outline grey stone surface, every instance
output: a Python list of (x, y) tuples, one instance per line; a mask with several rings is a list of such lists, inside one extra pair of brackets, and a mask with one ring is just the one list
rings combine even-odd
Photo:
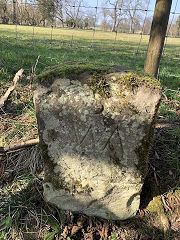
[(101, 96), (98, 92), (93, 90), (89, 83), (93, 79), (92, 75), (86, 74), (81, 74), (70, 79), (67, 77), (55, 78), (51, 86), (37, 85), (34, 94), (34, 98), (39, 129), (40, 142), (45, 165), (45, 172), (44, 195), (47, 201), (54, 204), (59, 208), (115, 220), (120, 219), (126, 219), (135, 216), (139, 207), (140, 199), (140, 194), (147, 168), (148, 161), (147, 157), (153, 135), (154, 121), (156, 113), (161, 96), (161, 91), (158, 85), (146, 84), (146, 80), (134, 87), (127, 85), (120, 80), (125, 73), (111, 73), (104, 76), (108, 93), (106, 97)]

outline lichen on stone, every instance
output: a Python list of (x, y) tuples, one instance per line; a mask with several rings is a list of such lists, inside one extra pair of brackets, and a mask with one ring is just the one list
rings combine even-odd
[(74, 179), (72, 176), (71, 178), (71, 183), (67, 184), (66, 185), (66, 190), (67, 190), (72, 194), (78, 193), (79, 194), (86, 193), (84, 194), (89, 194), (91, 191), (91, 189), (88, 183), (87, 184), (83, 186), (81, 179)]

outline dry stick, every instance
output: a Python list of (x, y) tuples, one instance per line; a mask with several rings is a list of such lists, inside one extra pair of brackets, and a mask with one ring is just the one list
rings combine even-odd
[(9, 151), (20, 149), (22, 148), (31, 146), (36, 145), (39, 143), (39, 138), (34, 139), (23, 142), (20, 142), (15, 144), (3, 147), (0, 147), (0, 153), (5, 153)]
[(13, 80), (13, 82), (12, 86), (10, 86), (4, 95), (4, 97), (3, 95), (0, 99), (0, 107), (1, 109), (4, 105), (4, 104), (7, 100), (12, 91), (14, 90), (19, 79), (21, 77), (24, 70), (25, 69), (20, 69), (16, 74)]

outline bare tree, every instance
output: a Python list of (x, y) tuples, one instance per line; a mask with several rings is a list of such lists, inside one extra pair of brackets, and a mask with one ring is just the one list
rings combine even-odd
[(144, 22), (143, 33), (144, 34), (150, 34), (150, 31), (152, 22), (152, 18), (151, 17), (147, 17)]
[(141, 13), (143, 12), (144, 8), (144, 4), (147, 4), (147, 0), (141, 1), (143, 0), (126, 0), (125, 2), (126, 14), (130, 22), (129, 28), (129, 32), (132, 33), (134, 33), (135, 27), (139, 22), (141, 17)]
[(178, 29), (176, 24), (174, 23), (172, 23), (169, 25), (168, 26), (169, 31), (168, 29), (168, 35), (172, 36), (170, 37), (174, 37), (178, 36)]
[(60, 23), (61, 21), (62, 27), (64, 27), (64, 21), (65, 23), (64, 19), (64, 15), (63, 11), (64, 5), (65, 4), (63, 0), (56, 0), (55, 6), (56, 10), (56, 16), (58, 20), (59, 18)]
[(117, 0), (113, 3), (115, 4), (113, 4), (109, 1), (110, 4), (114, 6), (113, 12), (112, 16), (113, 20), (112, 32), (115, 32), (116, 30), (117, 18), (118, 10), (118, 6), (119, 0)]
[(83, 13), (83, 15), (82, 20), (84, 29), (85, 28), (93, 28), (95, 26), (97, 18), (98, 17), (94, 15), (96, 15), (94, 11), (90, 10), (89, 12), (89, 10)]
[(8, 1), (6, 0), (0, 0), (0, 18), (2, 19), (2, 23), (5, 24), (7, 24), (9, 21), (8, 13), (8, 9), (7, 4), (8, 6)]
[(20, 0), (18, 8), (19, 21), (21, 25), (25, 23), (26, 24), (27, 15), (29, 15), (29, 12), (26, 11), (27, 4), (27, 0)]
[(120, 23), (120, 19), (123, 15), (123, 13), (122, 9), (124, 5), (124, 1), (122, 0), (106, 0), (105, 3), (106, 6), (110, 5), (109, 6), (113, 9), (109, 9), (106, 14), (110, 16), (112, 20), (112, 32), (116, 32), (117, 30), (118, 24)]
[(67, 18), (66, 22), (68, 23), (69, 21), (69, 25), (74, 28), (75, 27), (79, 25), (77, 24), (81, 21), (82, 17), (81, 12), (82, 14), (81, 10), (81, 6), (83, 2), (83, 0), (65, 0), (65, 4), (64, 7)]
[(44, 27), (46, 24), (46, 22), (48, 22), (52, 25), (55, 20), (56, 16), (56, 2), (58, 1), (54, 0), (37, 0), (38, 5), (38, 9), (41, 15), (41, 21), (43, 24)]
[(101, 15), (102, 13), (102, 17), (101, 26), (100, 24), (101, 29), (106, 30), (107, 30), (108, 22), (108, 18), (107, 20), (109, 13), (109, 11), (105, 8), (103, 8), (103, 4), (104, 5), (102, 2), (102, 10)]

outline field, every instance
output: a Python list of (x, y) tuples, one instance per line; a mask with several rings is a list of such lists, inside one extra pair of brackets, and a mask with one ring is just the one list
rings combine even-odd
[[(40, 63), (39, 61), (38, 71), (40, 71), (46, 66), (53, 65), (69, 61), (89, 61), (95, 63), (104, 63), (110, 65), (114, 64), (118, 65), (122, 65), (140, 70), (143, 69), (144, 62), (149, 36), (142, 36), (139, 34), (118, 34), (107, 32), (88, 30), (56, 29), (49, 28), (16, 26), (12, 25), (10, 26), (2, 25), (0, 26), (1, 36), (1, 57), (3, 61), (0, 65), (4, 64), (6, 69), (15, 73), (22, 66), (26, 71), (30, 71), (38, 55), (42, 56)], [(180, 70), (179, 64), (180, 50), (180, 38), (168, 38), (164, 52), (164, 56), (162, 60), (161, 71), (165, 71), (167, 74), (178, 75)]]
[[(149, 157), (150, 161), (148, 174), (142, 194), (141, 209), (136, 218), (123, 222), (108, 222), (101, 219), (93, 218), (61, 211), (46, 203), (42, 197), (43, 168), (38, 146), (29, 147), (25, 149), (8, 152), (0, 155), (0, 239), (5, 240), (18, 239), (47, 239), (113, 239), (178, 239), (180, 224), (180, 143), (180, 38), (171, 38), (167, 37), (159, 71), (159, 79), (163, 88), (163, 96), (158, 115), (155, 142)], [(34, 80), (33, 76), (40, 73), (47, 67), (74, 61), (83, 62), (90, 62), (94, 64), (119, 65), (143, 71), (149, 36), (145, 36), (138, 34), (129, 34), (105, 32), (98, 30), (85, 30), (35, 27), (27, 26), (0, 25), (0, 96), (2, 96), (11, 84), (15, 73), (23, 67), (24, 71), (22, 78), (1, 111), (0, 122), (0, 147), (38, 137), (36, 118), (32, 98), (32, 91), (31, 86)]]

